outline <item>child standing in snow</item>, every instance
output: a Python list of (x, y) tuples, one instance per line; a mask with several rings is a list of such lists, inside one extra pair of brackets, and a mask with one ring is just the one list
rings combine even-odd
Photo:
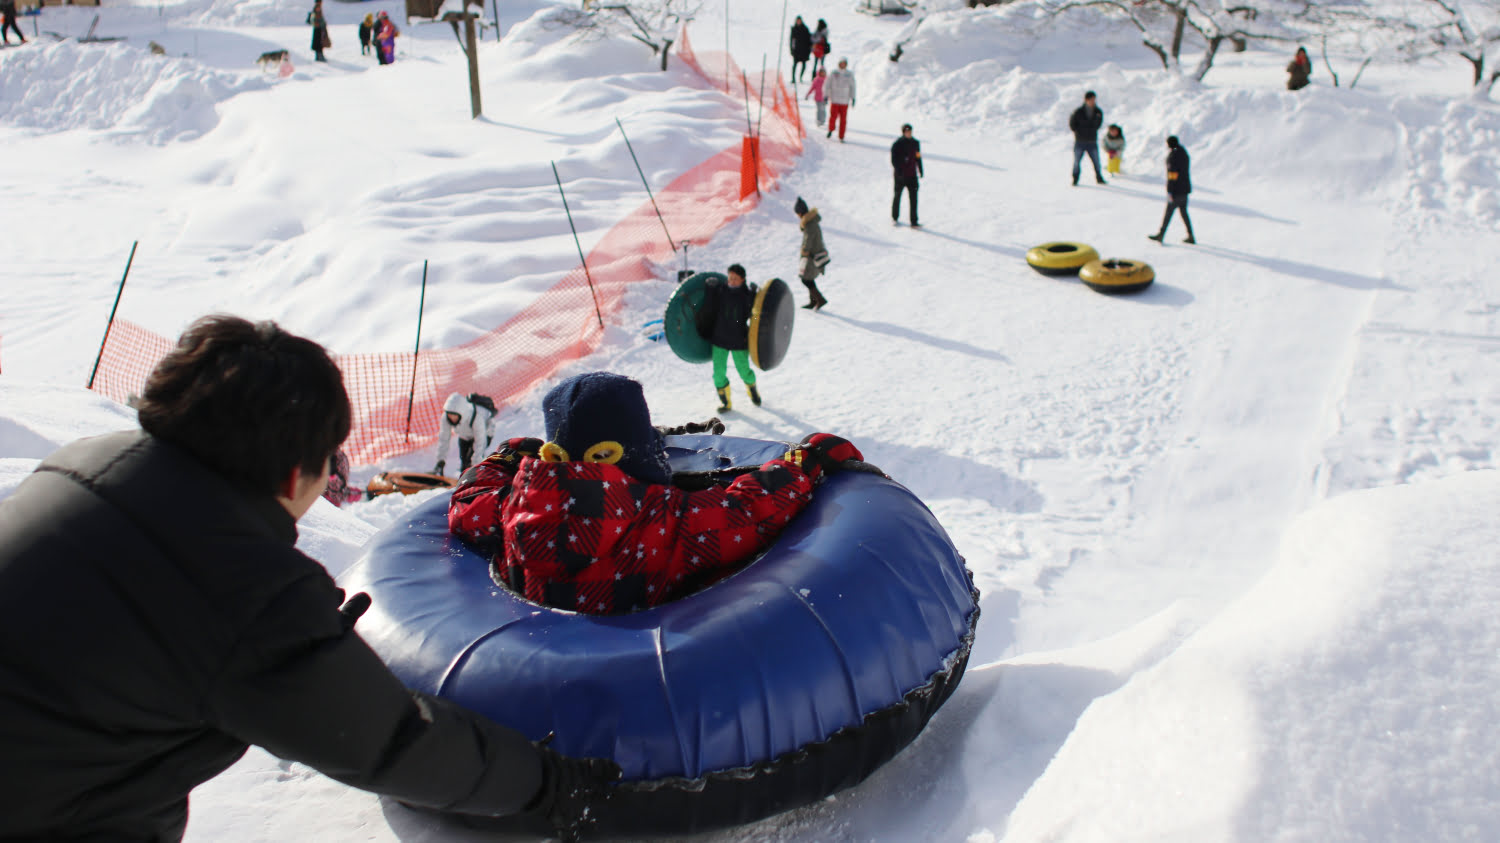
[(1112, 174), (1119, 174), (1123, 161), (1123, 151), (1125, 147), (1125, 139), (1122, 128), (1117, 124), (1111, 124), (1102, 143), (1108, 160), (1106, 167), (1107, 171)]
[(817, 108), (816, 115), (816, 125), (822, 128), (826, 120), (827, 98), (824, 90), (824, 86), (827, 73), (825, 69), (818, 69), (808, 91), (804, 98), (810, 96), (814, 99)]
[(361, 45), (361, 55), (369, 55), (370, 53), (372, 39), (375, 28), (375, 19), (373, 14), (367, 14), (359, 26), (358, 31), (359, 38)]

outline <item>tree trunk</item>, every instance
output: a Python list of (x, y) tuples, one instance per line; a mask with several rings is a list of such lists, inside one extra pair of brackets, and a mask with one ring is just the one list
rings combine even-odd
[(1195, 79), (1201, 82), (1211, 68), (1217, 51), (1225, 37), (1221, 35), (1216, 35), (1209, 40), (1208, 46), (1203, 56), (1195, 75)]
[(661, 70), (665, 72), (668, 68), (669, 53), (673, 43), (673, 39), (665, 39), (664, 43), (661, 50)]
[(1187, 9), (1184, 5), (1176, 9), (1177, 16), (1170, 51), (1170, 56), (1174, 64), (1180, 64), (1180, 52), (1184, 35), (1187, 15)]
[(1148, 39), (1143, 39), (1143, 44), (1157, 54), (1161, 61), (1165, 70), (1170, 70), (1171, 66), (1166, 50), (1162, 47), (1154, 43)]

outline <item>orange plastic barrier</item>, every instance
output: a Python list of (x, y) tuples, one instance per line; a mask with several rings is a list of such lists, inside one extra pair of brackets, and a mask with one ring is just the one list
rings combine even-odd
[[(410, 435), (405, 429), (414, 355), (401, 353), (351, 354), (337, 357), (354, 410), (354, 426), (344, 446), (353, 464), (367, 465), (392, 456), (433, 446), (442, 402), (452, 392), (482, 392), (501, 405), (510, 405), (565, 363), (594, 352), (603, 336), (582, 266), (574, 269), (514, 317), (478, 339), (454, 348), (422, 350), (417, 357)], [(768, 190), (802, 152), (803, 131), (796, 104), (780, 78), (766, 81), (767, 102), (761, 103), (757, 80), (749, 80), (725, 54), (695, 54), (684, 27), (678, 46), (679, 59), (740, 104), (748, 91), (758, 134), (715, 155), (684, 173), (656, 194), (656, 205), (677, 243), (705, 244), (722, 227), (757, 206), (756, 186)], [(606, 320), (619, 310), (628, 284), (657, 279), (651, 264), (668, 263), (674, 254), (649, 199), (614, 225), (585, 258)], [(94, 390), (122, 403), (139, 392), (149, 372), (174, 342), (120, 318), (110, 330), (94, 385)], [(741, 190), (748, 172), (752, 186), (749, 195)]]

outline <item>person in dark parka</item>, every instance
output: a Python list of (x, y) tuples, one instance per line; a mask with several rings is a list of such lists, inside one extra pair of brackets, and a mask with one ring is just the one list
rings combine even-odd
[(326, 19), (323, 11), (322, 0), (315, 0), (313, 10), (309, 13), (307, 21), (313, 28), (311, 46), (315, 56), (315, 61), (325, 62), (324, 49), (331, 44)]
[(1188, 232), (1184, 243), (1192, 244), (1196, 242), (1188, 212), (1188, 195), (1191, 191), (1190, 164), (1188, 152), (1180, 143), (1176, 136), (1169, 136), (1166, 141), (1169, 151), (1166, 162), (1167, 175), (1166, 184), (1169, 199), (1159, 233), (1147, 237), (1161, 243), (1164, 239), (1166, 230), (1172, 218), (1174, 211), (1180, 210), (1183, 222)]
[(361, 45), (361, 55), (369, 55), (370, 53), (372, 40), (375, 28), (375, 19), (373, 14), (367, 14), (359, 25), (358, 30), (358, 35)]
[(21, 44), (27, 43), (17, 23), (17, 5), (15, 0), (0, 0), (0, 33), (4, 38), (4, 43), (9, 44), (8, 36), (11, 31), (15, 32)]
[(1293, 59), (1287, 66), (1287, 72), (1289, 76), (1286, 89), (1293, 91), (1298, 90), (1309, 85), (1311, 69), (1310, 59), (1304, 47), (1298, 47)]
[(1070, 117), (1069, 126), (1075, 137), (1074, 156), (1072, 168), (1072, 185), (1077, 186), (1080, 177), (1082, 157), (1087, 154), (1092, 162), (1098, 184), (1106, 184), (1100, 168), (1097, 135), (1104, 121), (1103, 109), (1097, 108), (1095, 91), (1086, 91), (1082, 105), (1075, 110)]
[(296, 523), (324, 489), (329, 459), (349, 431), (351, 413), (339, 371), (321, 347), (269, 324), (216, 315), (195, 322), (147, 379), (138, 408), (142, 428), (73, 442), (46, 458), (0, 507), (0, 782), (0, 840), (179, 841), (188, 820), (188, 791), (234, 764), (252, 743), (351, 785), (438, 810), (496, 816), (530, 811), (564, 831), (581, 825), (585, 802), (619, 774), (611, 761), (567, 759), (448, 701), (407, 690), (352, 628), (369, 597), (347, 601), (322, 566), (296, 549)]
[[(797, 82), (804, 78), (807, 70), (807, 66), (812, 50), (812, 35), (801, 16), (797, 16), (790, 32), (789, 44), (792, 61), (791, 77), (793, 82)], [(799, 66), (801, 73), (799, 78)]]
[(920, 227), (918, 216), (918, 195), (919, 177), (925, 176), (919, 141), (914, 138), (912, 124), (903, 124), (900, 137), (891, 146), (891, 160), (894, 176), (894, 192), (891, 209), (892, 223), (899, 222), (900, 199), (903, 189), (908, 192), (909, 220), (911, 227)]
[(749, 320), (754, 308), (756, 289), (747, 283), (745, 268), (739, 264), (732, 264), (727, 271), (727, 283), (714, 282), (708, 283), (703, 301), (697, 312), (697, 328), (700, 335), (712, 344), (713, 382), (720, 401), (719, 412), (728, 412), (732, 407), (726, 361), (731, 357), (753, 403), (762, 404), (756, 377), (749, 360)]

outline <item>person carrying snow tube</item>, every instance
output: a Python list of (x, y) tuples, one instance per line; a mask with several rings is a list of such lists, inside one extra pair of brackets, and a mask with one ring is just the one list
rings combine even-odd
[(718, 412), (726, 412), (733, 408), (726, 362), (732, 356), (737, 371), (753, 403), (758, 406), (761, 402), (756, 376), (749, 359), (749, 321), (753, 312), (757, 289), (746, 282), (746, 269), (736, 262), (727, 268), (727, 282), (712, 281), (707, 285), (703, 302), (696, 313), (698, 334), (712, 344), (713, 382), (720, 401)]

